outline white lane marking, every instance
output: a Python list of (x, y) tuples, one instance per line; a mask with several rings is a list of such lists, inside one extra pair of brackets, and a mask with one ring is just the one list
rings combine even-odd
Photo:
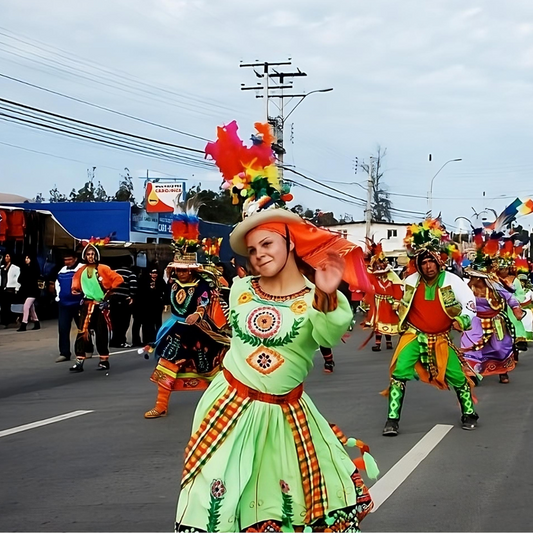
[(42, 420), (8, 429), (0, 431), (0, 438), (20, 432), (32, 429), (57, 422), (80, 416), (94, 412), (93, 410), (79, 410), (72, 412), (68, 413), (54, 417)]
[(453, 427), (452, 425), (437, 424), (404, 456), (379, 480), (369, 489), (374, 503), (372, 512), (376, 512), (379, 508), (408, 477), (439, 443)]

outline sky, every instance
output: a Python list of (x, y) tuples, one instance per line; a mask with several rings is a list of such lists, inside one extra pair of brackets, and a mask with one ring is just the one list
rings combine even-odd
[[(386, 150), (383, 179), (393, 202), (395, 222), (419, 221), (428, 208), (427, 196), (433, 176), (433, 214), (440, 213), (452, 229), (465, 217), (476, 223), (475, 212), (493, 219), (490, 209), (500, 211), (515, 198), (533, 197), (533, 163), (530, 156), (533, 76), (533, 3), (529, 1), (457, 0), (348, 1), (292, 0), (273, 4), (236, 0), (92, 0), (84, 3), (65, 0), (13, 0), (0, 3), (0, 98), (113, 129), (195, 149), (193, 166), (113, 149), (0, 120), (0, 191), (30, 197), (42, 192), (45, 198), (54, 186), (65, 193), (84, 184), (88, 168), (96, 167), (95, 176), (110, 194), (115, 191), (126, 166), (135, 178), (136, 197), (143, 197), (143, 176), (175, 176), (216, 191), (221, 181), (218, 172), (198, 162), (207, 140), (215, 138), (217, 127), (236, 119), (242, 139), (249, 139), (255, 121), (265, 121), (265, 100), (255, 98), (255, 91), (240, 91), (241, 84), (252, 85), (258, 81), (251, 69), (239, 67), (240, 62), (287, 61), (308, 74), (293, 81), (296, 94), (333, 87), (331, 92), (310, 94), (287, 120), (285, 134), (285, 164), (320, 183), (292, 176), (306, 187), (294, 186), (295, 203), (360, 219), (364, 217), (362, 202), (352, 197), (365, 199), (365, 176), (360, 166), (354, 173), (354, 159), (367, 162), (379, 147)], [(167, 129), (128, 118), (124, 114), (157, 124)], [(533, 218), (520, 221), (529, 228)]]

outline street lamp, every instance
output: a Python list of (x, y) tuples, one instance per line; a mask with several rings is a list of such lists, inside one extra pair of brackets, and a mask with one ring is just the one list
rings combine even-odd
[[(314, 90), (304, 94), (291, 95), (291, 102), (293, 98), (301, 98), (286, 116), (284, 116), (283, 96), (281, 96), (281, 100), (282, 104), (280, 108), (281, 116), (268, 122), (274, 125), (276, 132), (276, 136), (278, 140), (273, 147), (274, 152), (278, 155), (278, 164), (280, 171), (280, 178), (283, 179), (283, 169), (285, 149), (283, 147), (283, 132), (285, 123), (288, 118), (303, 101), (306, 98), (310, 95), (316, 93), (324, 93), (333, 91), (333, 88), (322, 89)], [(280, 130), (278, 134), (278, 129)]]
[(428, 193), (428, 217), (431, 218), (432, 214), (432, 197), (433, 185), (434, 181), (437, 176), (443, 169), (448, 163), (462, 161), (461, 157), (460, 158), (452, 159), (445, 162), (436, 173), (432, 178), (430, 184), (430, 189)]
[(312, 94), (317, 93), (324, 93), (333, 91), (333, 88), (325, 88), (327, 89), (322, 89), (310, 91), (311, 92), (301, 95), (295, 95), (295, 97), (302, 97), (299, 101), (287, 115), (283, 118), (283, 122), (285, 122), (288, 118), (294, 111), (302, 102), (305, 98)]

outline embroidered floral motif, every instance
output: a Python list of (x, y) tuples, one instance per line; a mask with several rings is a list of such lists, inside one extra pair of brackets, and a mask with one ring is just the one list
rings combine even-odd
[(249, 292), (245, 292), (241, 294), (238, 299), (238, 304), (240, 305), (245, 304), (251, 301), (252, 301), (253, 297), (251, 293)]
[(288, 483), (283, 480), (280, 480), (280, 486), (282, 493), (282, 526), (287, 530), (292, 529), (293, 513), (293, 505), (292, 496), (289, 494), (290, 490)]
[(216, 479), (218, 480), (213, 480), (212, 484), (211, 485), (211, 494), (214, 498), (219, 499), (220, 499), (224, 496), (226, 492), (226, 488), (222, 480)]
[(289, 493), (290, 489), (289, 485), (283, 480), (280, 480), (280, 487), (282, 491), (282, 493), (287, 494)]
[(300, 299), (301, 300), (296, 300), (290, 307), (293, 313), (298, 314), (302, 314), (306, 312), (307, 308), (307, 304), (304, 300)]
[(290, 330), (285, 335), (266, 338), (260, 337), (252, 331), (249, 332), (242, 329), (239, 323), (239, 316), (234, 307), (230, 312), (230, 321), (233, 332), (233, 336), (240, 339), (245, 343), (249, 344), (256, 347), (262, 345), (271, 348), (283, 347), (294, 340), (298, 336), (300, 328), (305, 320), (305, 316), (295, 319)]
[(282, 322), (282, 316), (279, 310), (274, 307), (268, 306), (255, 308), (248, 316), (247, 321), (247, 325), (250, 332), (254, 335), (262, 339), (270, 338), (276, 335), (280, 330)]
[(251, 354), (246, 360), (250, 366), (262, 374), (266, 375), (271, 373), (281, 366), (284, 362), (284, 358), (277, 351), (264, 347), (260, 347)]
[(222, 480), (218, 479), (214, 479), (211, 484), (210, 491), (210, 505), (208, 511), (208, 522), (206, 527), (206, 531), (211, 532), (216, 532), (218, 529), (220, 518), (220, 509), (224, 496), (226, 492), (226, 488)]

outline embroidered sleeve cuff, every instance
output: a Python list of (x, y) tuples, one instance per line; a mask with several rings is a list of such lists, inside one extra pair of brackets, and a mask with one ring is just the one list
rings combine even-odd
[(456, 317), (455, 318), (456, 323), (457, 322), (463, 332), (464, 331), (471, 329), (471, 320), (469, 316), (465, 315), (460, 315)]
[(319, 289), (315, 287), (315, 291), (313, 303), (313, 308), (321, 312), (326, 313), (334, 311), (338, 305), (337, 291), (331, 294), (327, 294)]

